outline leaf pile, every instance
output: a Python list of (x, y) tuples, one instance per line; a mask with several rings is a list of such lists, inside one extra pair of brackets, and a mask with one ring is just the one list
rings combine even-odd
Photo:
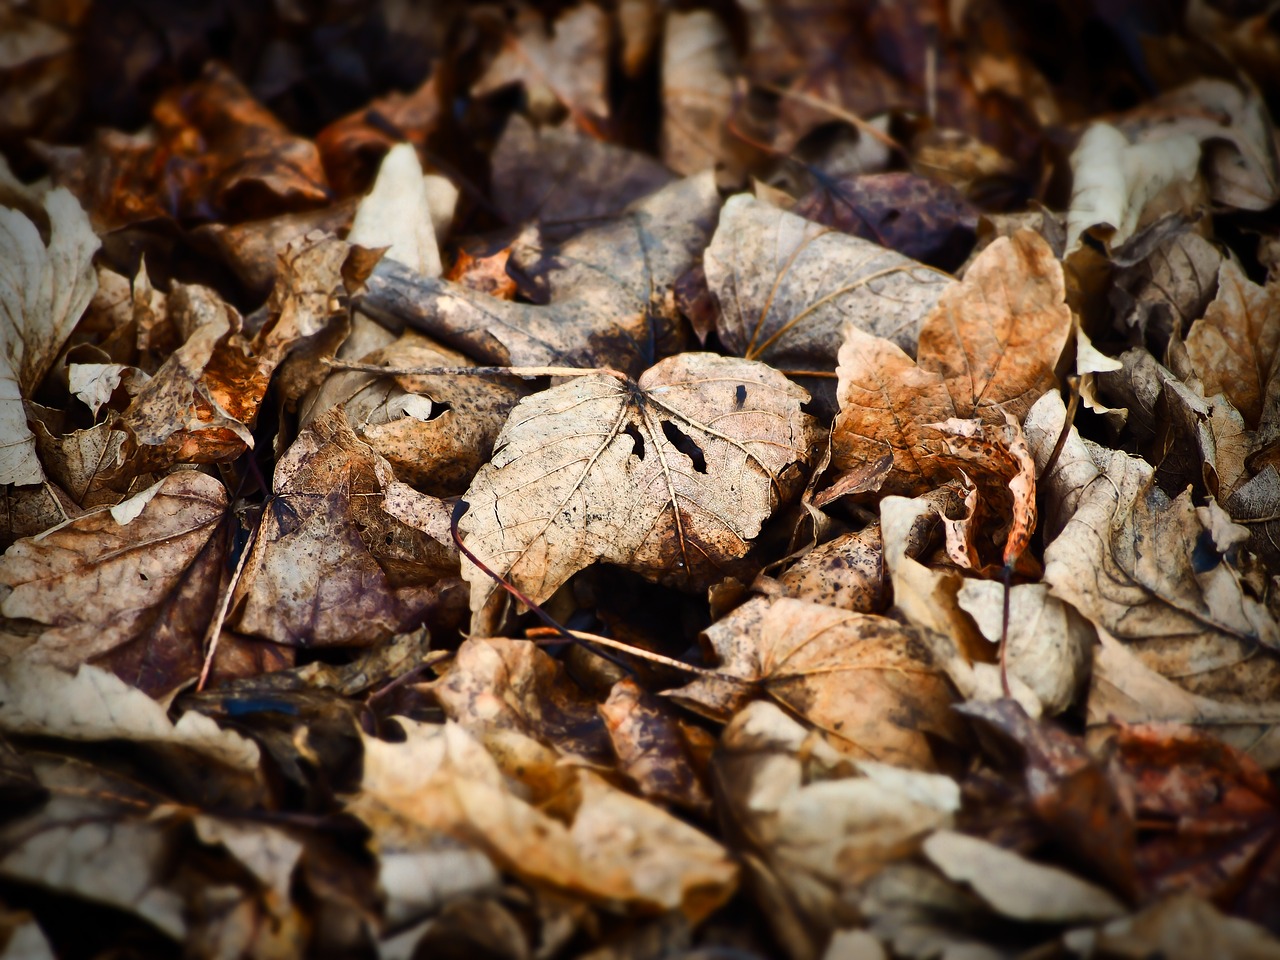
[(1280, 64), (1266, 4), (1113, 5), (871, 2), (614, 3), (161, 5), (94, 2), (14, 4), (0, 13), (0, 547), (0, 957), (104, 957), (882, 958), (1280, 957), (1280, 133)]

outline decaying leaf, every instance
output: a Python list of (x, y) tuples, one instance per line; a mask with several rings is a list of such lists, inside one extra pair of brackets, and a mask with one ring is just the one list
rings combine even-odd
[(797, 561), (777, 578), (777, 589), (781, 595), (865, 613), (882, 613), (886, 605), (888, 594), (879, 524), (875, 521), (857, 532), (842, 535), (815, 548)]
[(666, 13), (662, 53), (662, 109), (661, 156), (665, 164), (682, 175), (695, 174), (713, 167), (724, 157), (725, 126), (733, 106), (733, 82), (734, 54), (731, 38), (721, 19), (711, 10), (671, 10)]
[(268, 503), (234, 601), (239, 613), (234, 622), (241, 631), (290, 645), (372, 644), (417, 625), (426, 612), (441, 602), (457, 563), (448, 531), (447, 507), (395, 480), (389, 465), (354, 436), (340, 407), (316, 419), (277, 463), (273, 499)]
[(33, 643), (22, 653), (25, 659), (71, 668), (92, 662), (117, 674), (127, 682), (157, 696), (174, 691), (196, 677), (203, 654), (201, 643), (218, 595), (227, 545), (224, 521), (228, 498), (221, 482), (192, 470), (174, 473), (122, 504), (83, 515), (40, 536), (17, 542), (0, 560), (0, 580), (9, 590), (0, 607), (5, 617), (35, 620), (43, 626)]
[(0, 484), (35, 484), (45, 479), (23, 408), (23, 400), (32, 398), (97, 289), (97, 276), (90, 261), (100, 244), (78, 202), (67, 190), (59, 189), (46, 194), (43, 205), (50, 222), (50, 240), (46, 247), (35, 226), (22, 212), (6, 207), (0, 208), (0, 451)]
[(718, 844), (653, 806), (628, 796), (587, 771), (576, 773), (579, 800), (568, 824), (547, 815), (515, 793), (493, 759), (478, 742), (457, 725), (429, 726), (401, 720), (407, 739), (399, 745), (366, 738), (362, 789), (348, 804), (349, 810), (366, 821), (378, 836), (389, 830), (441, 832), (485, 852), (500, 868), (551, 888), (639, 909), (682, 910), (692, 921), (702, 917), (729, 896), (736, 884), (737, 869)]
[(951, 691), (943, 673), (935, 666), (927, 647), (897, 621), (785, 598), (754, 599), (704, 632), (718, 659), (718, 678), (703, 677), (667, 694), (680, 703), (716, 719), (727, 720), (760, 694), (770, 697), (816, 728), (839, 753), (855, 758), (881, 761), (916, 769), (932, 769), (935, 764), (930, 738), (951, 739), (959, 735), (950, 709)]
[[(470, 508), (459, 526), (468, 549), (537, 603), (547, 598), (575, 572), (598, 560), (618, 564), (660, 581), (688, 587), (709, 584), (745, 555), (765, 519), (798, 488), (810, 441), (810, 419), (799, 410), (805, 392), (763, 364), (705, 354), (685, 354), (660, 362), (634, 382), (592, 373), (520, 401), (498, 439), (492, 460), (482, 467), (465, 496)], [(462, 570), (472, 589), (473, 632), (493, 633), (495, 583), (469, 561)]]

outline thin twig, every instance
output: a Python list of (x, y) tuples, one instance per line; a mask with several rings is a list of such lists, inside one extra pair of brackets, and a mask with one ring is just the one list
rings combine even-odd
[(1053, 449), (1043, 468), (1040, 473), (1040, 477), (1047, 477), (1055, 465), (1063, 450), (1070, 431), (1072, 427), (1075, 414), (1078, 408), (1080, 396), (1080, 382), (1078, 377), (1073, 376), (1067, 379), (1070, 392), (1070, 399), (1065, 412), (1063, 425)]
[(371, 373), (392, 376), (506, 376), (532, 378), (547, 376), (581, 376), (593, 374), (604, 374), (626, 383), (629, 379), (625, 373), (609, 367), (596, 367), (586, 368), (559, 366), (491, 366), (479, 367), (473, 366), (433, 367), (393, 367), (332, 359), (327, 359), (323, 362), (332, 369)]

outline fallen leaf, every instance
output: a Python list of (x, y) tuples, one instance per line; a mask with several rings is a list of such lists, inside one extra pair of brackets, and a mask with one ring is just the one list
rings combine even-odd
[(473, 96), (483, 96), (515, 83), (523, 84), (532, 114), (545, 118), (563, 106), (577, 122), (589, 130), (594, 121), (608, 119), (610, 111), (605, 89), (607, 77), (607, 49), (611, 32), (605, 12), (592, 3), (583, 3), (562, 12), (552, 24), (534, 7), (522, 7), (517, 12), (512, 30), (505, 38), (501, 49), (485, 71), (471, 86)]
[(742, 193), (727, 200), (716, 233), (703, 258), (708, 284), (722, 312), (717, 329), (723, 344), (734, 353), (773, 364), (784, 371), (831, 371), (847, 325), (890, 341), (914, 355), (921, 322), (951, 282), (949, 276), (873, 244), (808, 221)]
[(442, 603), (457, 562), (447, 531), (447, 507), (395, 481), (389, 465), (354, 436), (339, 407), (314, 420), (277, 463), (273, 489), (232, 604), (239, 614), (229, 622), (241, 631), (289, 645), (370, 645), (418, 625), (429, 609)]
[[(1057, 595), (1119, 639), (1132, 644), (1144, 662), (1166, 676), (1177, 676), (1192, 693), (1248, 701), (1267, 698), (1280, 676), (1273, 654), (1257, 656), (1257, 644), (1276, 650), (1280, 634), (1270, 614), (1245, 591), (1239, 577), (1215, 545), (1187, 490), (1171, 501), (1153, 482), (1153, 469), (1138, 457), (1084, 443), (1065, 447), (1051, 474), (1040, 479), (1050, 501), (1072, 502), (1064, 528), (1045, 548), (1045, 580)], [(1047, 394), (1027, 417), (1026, 434), (1037, 463), (1043, 465), (1063, 426), (1063, 406), (1056, 394)]]
[[(744, 556), (765, 519), (796, 490), (810, 442), (810, 419), (799, 410), (805, 393), (765, 365), (707, 354), (684, 354), (661, 362), (633, 382), (592, 373), (520, 401), (498, 439), (492, 461), (481, 468), (464, 498), (471, 506), (459, 525), (466, 546), (494, 571), (538, 603), (549, 596), (574, 573), (598, 560), (618, 564), (660, 581), (687, 586), (705, 585), (723, 577), (725, 569)], [(495, 587), (488, 575), (469, 562), (462, 569), (472, 589), (473, 632), (492, 633)]]
[(1163, 723), (1180, 725), (1216, 738), (1247, 755), (1268, 771), (1280, 767), (1280, 706), (1265, 700), (1258, 702), (1226, 702), (1191, 693), (1145, 664), (1134, 652), (1104, 630), (1098, 630), (1100, 645), (1095, 649), (1088, 699), (1088, 732), (1093, 742), (1109, 739), (1118, 724), (1138, 725)]
[(1179, 210), (1195, 199), (1201, 145), (1192, 134), (1166, 130), (1153, 139), (1135, 143), (1113, 125), (1097, 121), (1087, 129), (1071, 156), (1073, 182), (1067, 229), (1067, 255), (1079, 250), (1087, 234), (1112, 248), (1130, 238), (1140, 226), (1167, 211), (1169, 203)]
[(200, 669), (204, 634), (218, 597), (227, 542), (227, 495), (220, 481), (199, 473), (181, 470), (117, 506), (83, 515), (37, 537), (17, 542), (0, 560), (0, 581), (10, 590), (0, 606), (4, 617), (32, 619), (43, 625), (34, 642), (22, 654), (26, 660), (69, 668), (91, 662), (111, 671), (127, 682), (159, 697), (192, 681)]
[(491, 178), (494, 202), (512, 224), (537, 220), (543, 236), (553, 241), (564, 239), (583, 228), (620, 214), (630, 204), (661, 189), (675, 179), (671, 171), (650, 156), (586, 135), (569, 122), (553, 127), (536, 127), (521, 115), (513, 113), (493, 150)]
[(653, 344), (665, 342), (676, 319), (673, 286), (706, 245), (720, 201), (709, 173), (678, 181), (637, 202), (614, 221), (582, 232), (550, 251), (533, 267), (550, 292), (550, 304), (516, 303), (479, 294), (449, 282), (423, 278), (391, 263), (382, 263), (369, 280), (368, 291), (353, 302), (372, 316), (397, 319), (486, 364), (523, 366), (612, 366), (634, 375), (652, 360)]
[(908, 172), (862, 174), (849, 178), (816, 180), (812, 189), (796, 200), (791, 212), (808, 220), (829, 225), (844, 232), (879, 244), (914, 260), (946, 270), (953, 270), (964, 262), (975, 241), (978, 212), (953, 186)]
[(735, 59), (731, 39), (721, 19), (712, 10), (666, 11), (662, 53), (661, 91), (662, 117), (660, 155), (667, 166), (681, 175), (695, 174), (714, 167), (724, 158), (726, 145), (725, 125), (732, 113), (734, 97), (733, 78)]
[(1070, 932), (1063, 937), (1081, 957), (1114, 952), (1119, 955), (1158, 955), (1169, 960), (1191, 960), (1211, 956), (1247, 958), (1251, 960), (1275, 960), (1280, 957), (1280, 946), (1273, 934), (1261, 926), (1235, 917), (1226, 916), (1211, 904), (1189, 893), (1180, 893), (1161, 900), (1130, 917), (1115, 920), (1095, 930)]
[(66, 190), (58, 189), (45, 194), (44, 207), (50, 222), (49, 244), (43, 243), (35, 226), (24, 214), (9, 208), (0, 208), (0, 368), (0, 476), (0, 484), (35, 484), (45, 479), (21, 402), (32, 398), (97, 289), (97, 277), (91, 261), (100, 244), (79, 204)]
[(462, 728), (451, 723), (433, 727), (400, 719), (407, 739), (398, 745), (366, 738), (362, 791), (347, 803), (348, 810), (368, 822), (378, 836), (390, 828), (402, 833), (408, 828), (444, 833), (486, 852), (501, 869), (559, 890), (643, 910), (680, 910), (693, 921), (701, 918), (733, 893), (738, 870), (718, 844), (649, 804), (622, 793), (586, 771), (576, 773), (581, 798), (570, 825), (550, 817), (512, 793), (493, 758)]
[[(1043, 239), (1026, 229), (1007, 239), (1001, 237), (985, 248), (966, 273), (964, 281), (944, 289), (919, 331), (919, 356), (915, 363), (896, 345), (849, 326), (841, 349), (837, 394), (840, 406), (832, 431), (832, 463), (838, 475), (892, 452), (895, 470), (885, 481), (885, 491), (918, 493), (947, 475), (936, 455), (931, 456), (923, 441), (923, 427), (958, 416), (1004, 429), (1007, 416), (1020, 421), (1038, 397), (1057, 383), (1053, 370), (1071, 332), (1071, 312), (1066, 304), (1063, 271)], [(1025, 535), (1035, 521), (1023, 511), (1020, 521)]]
[(411, 144), (399, 144), (388, 151), (383, 159), (373, 186), (357, 207), (347, 241), (368, 248), (386, 248), (385, 256), (425, 276), (439, 276), (442, 271), (439, 247), (433, 224), (423, 172), (416, 152)]
[(915, 853), (930, 831), (950, 824), (960, 805), (959, 787), (948, 777), (873, 763), (859, 764), (860, 776), (849, 776), (848, 768), (837, 769), (842, 757), (774, 704), (759, 700), (746, 706), (726, 728), (713, 766), (719, 795), (726, 798), (731, 831), (755, 855), (747, 860), (754, 886), (766, 892), (769, 922), (792, 956), (817, 957), (829, 930), (857, 922), (857, 891), (887, 865)]
[(1183, 231), (1165, 239), (1150, 255), (1118, 271), (1108, 297), (1117, 314), (1117, 321), (1126, 329), (1155, 344), (1165, 344), (1174, 330), (1187, 330), (1193, 321), (1204, 316), (1205, 309), (1214, 297), (1216, 279), (1223, 260), (1222, 252), (1210, 241), (1192, 231)]
[(798, 560), (776, 579), (780, 595), (864, 613), (882, 613), (888, 602), (888, 584), (883, 565), (883, 550), (878, 522), (873, 522), (859, 531), (842, 535), (816, 547)]
[(614, 685), (607, 700), (599, 706), (622, 773), (634, 783), (642, 797), (669, 803), (704, 816), (712, 811), (711, 798), (701, 783), (690, 760), (679, 726), (669, 707), (660, 699), (644, 691), (633, 680), (625, 679)]
[(999, 914), (1022, 922), (1065, 923), (1108, 920), (1126, 914), (1124, 905), (1104, 889), (1084, 881), (1060, 869), (1035, 863), (983, 840), (952, 831), (938, 830), (923, 842), (923, 853), (951, 879), (969, 884)]
[(729, 719), (751, 699), (767, 695), (821, 732), (834, 749), (844, 755), (926, 770), (936, 766), (930, 738), (949, 740), (959, 735), (950, 707), (952, 697), (949, 685), (925, 646), (897, 621), (784, 598), (772, 600), (757, 597), (703, 632), (718, 660), (717, 677), (702, 677), (666, 694), (683, 705), (721, 721)]
[(1217, 295), (1205, 310), (1203, 317), (1192, 324), (1186, 335), (1186, 348), (1206, 397), (1222, 392), (1241, 414), (1249, 427), (1256, 429), (1265, 415), (1274, 418), (1280, 414), (1280, 286), (1263, 287), (1251, 282), (1235, 262), (1223, 260), (1218, 272)]

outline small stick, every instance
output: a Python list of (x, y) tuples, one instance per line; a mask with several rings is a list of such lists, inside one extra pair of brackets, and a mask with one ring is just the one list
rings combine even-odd
[(1073, 376), (1067, 379), (1070, 390), (1070, 399), (1064, 415), (1064, 423), (1053, 449), (1044, 467), (1040, 472), (1040, 477), (1047, 477), (1055, 465), (1063, 449), (1073, 423), (1074, 417), (1078, 408), (1080, 396), (1079, 387), (1080, 382), (1078, 377)]
[(262, 521), (263, 516), (259, 515), (234, 570), (229, 584), (221, 599), (216, 617), (212, 621), (204, 639), (207, 651), (195, 691), (201, 692), (205, 687), (220, 640), (221, 631), (229, 606), (230, 600), (237, 586), (247, 560), (253, 549)]
[(334, 369), (397, 376), (403, 375), (430, 376), (450, 375), (459, 376), (509, 376), (525, 378), (533, 378), (545, 376), (580, 376), (598, 373), (612, 377), (625, 383), (630, 379), (627, 375), (613, 368), (603, 367), (586, 368), (554, 366), (491, 366), (481, 367), (469, 366), (447, 367), (393, 367), (331, 359), (325, 359), (324, 364)]

